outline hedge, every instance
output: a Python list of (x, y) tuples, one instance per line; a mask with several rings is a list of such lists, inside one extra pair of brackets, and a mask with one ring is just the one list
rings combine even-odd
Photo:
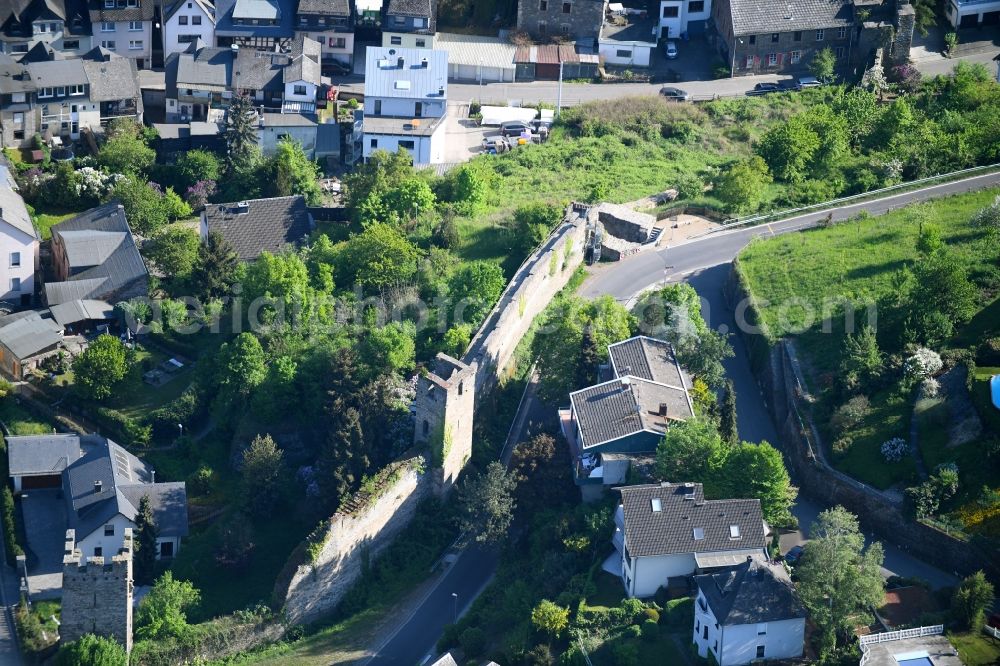
[(152, 429), (152, 437), (159, 441), (172, 440), (177, 434), (177, 424), (183, 424), (188, 431), (197, 422), (201, 421), (207, 414), (207, 405), (201, 393), (196, 386), (192, 385), (173, 401), (153, 411), (148, 419)]
[(148, 445), (151, 441), (152, 429), (149, 425), (145, 425), (117, 410), (106, 407), (99, 407), (89, 415), (101, 428), (107, 431), (108, 436), (122, 443), (140, 447)]

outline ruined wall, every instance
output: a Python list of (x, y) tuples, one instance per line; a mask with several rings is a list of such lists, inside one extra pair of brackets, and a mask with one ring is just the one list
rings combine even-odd
[(360, 577), (366, 560), (373, 561), (411, 521), (420, 502), (433, 494), (435, 485), (433, 475), (426, 473), (422, 456), (414, 456), (393, 463), (378, 474), (373, 493), (361, 491), (348, 500), (314, 539), (315, 558), (310, 558), (308, 547), (298, 549), (299, 562), (293, 564), (290, 579), (279, 579), (275, 592), (276, 598), (284, 607), (289, 625), (304, 624), (315, 621), (334, 609), (349, 589)]
[(60, 634), (62, 643), (72, 642), (89, 633), (114, 639), (131, 651), (132, 645), (132, 597), (133, 589), (132, 566), (132, 529), (126, 529), (123, 548), (115, 556), (83, 558), (76, 546), (74, 530), (67, 530), (65, 543)]
[(440, 496), (447, 496), (472, 452), (472, 435), (475, 401), (475, 369), (445, 354), (438, 354), (431, 370), (418, 377), (414, 402), (414, 443), (430, 447), (432, 471), (435, 477), (435, 491)]

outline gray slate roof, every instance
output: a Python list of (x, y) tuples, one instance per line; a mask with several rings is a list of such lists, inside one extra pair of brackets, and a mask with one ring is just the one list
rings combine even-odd
[(311, 231), (311, 220), (304, 198), (300, 195), (294, 196), (249, 200), (247, 212), (237, 212), (236, 202), (208, 206), (203, 213), (209, 233), (218, 233), (230, 244), (242, 261), (250, 261), (257, 258), (262, 252), (278, 253), (288, 247), (302, 243)]
[(26, 65), (36, 88), (65, 86), (83, 83), (87, 83), (87, 77), (82, 60), (78, 59), (58, 59), (49, 61), (31, 62)]
[[(272, 3), (276, 3), (280, 16), (278, 25), (238, 25), (234, 23), (233, 19), (239, 0), (217, 0), (216, 5), (216, 36), (236, 36), (245, 37), (249, 36), (267, 38), (291, 38), (293, 34), (295, 11), (295, 0), (271, 0)], [(254, 10), (241, 7), (240, 12), (246, 12)]]
[(48, 304), (52, 306), (69, 301), (89, 299), (105, 299), (120, 289), (138, 280), (148, 279), (148, 273), (126, 220), (124, 210), (116, 200), (82, 213), (52, 227), (54, 252), (59, 247), (65, 247), (72, 268), (83, 268), (73, 274), (64, 282), (47, 282), (45, 288)]
[(59, 304), (51, 307), (50, 311), (53, 318), (59, 325), (63, 327), (76, 322), (89, 320), (100, 321), (113, 319), (115, 315), (113, 306), (105, 301), (90, 299), (85, 300), (75, 300)]
[(30, 237), (37, 239), (38, 235), (33, 223), (22, 198), (7, 182), (0, 181), (0, 220), (6, 223)]
[[(622, 497), (625, 543), (631, 556), (640, 557), (684, 553), (705, 553), (763, 548), (765, 544), (765, 533), (759, 499), (704, 500), (702, 484), (676, 484), (664, 483), (618, 487)], [(730, 525), (739, 526), (739, 539), (731, 538)], [(658, 499), (661, 510), (653, 511), (652, 499)], [(695, 539), (695, 528), (702, 530), (703, 538)]]
[(300, 0), (297, 10), (298, 14), (303, 15), (333, 16), (340, 17), (349, 17), (351, 13), (350, 4), (349, 0)]
[[(414, 49), (394, 47), (370, 47), (366, 50), (366, 68), (365, 81), (366, 95), (370, 97), (419, 99), (427, 98), (438, 99), (445, 99), (447, 95), (448, 64), (446, 51), (434, 49)], [(404, 68), (398, 68), (398, 58), (404, 58)], [(397, 86), (397, 82), (405, 82), (409, 85), (405, 89)], [(429, 61), (426, 69), (420, 65), (425, 58)], [(438, 93), (443, 88), (445, 96)], [(389, 50), (395, 51), (391, 56)]]
[(96, 47), (84, 55), (80, 59), (86, 72), (86, 78), (90, 85), (89, 100), (97, 102), (130, 99), (135, 101), (140, 112), (142, 111), (141, 93), (135, 59), (120, 56), (100, 47)]
[(34, 20), (58, 19), (64, 21), (64, 30), (71, 35), (90, 35), (90, 22), (85, 0), (6, 0), (0, 3), (0, 36), (13, 40), (32, 37), (33, 24)]
[(23, 65), (15, 61), (8, 54), (0, 54), (0, 93), (5, 94), (9, 94), (17, 92), (30, 92), (36, 90), (36, 86), (29, 75), (27, 75), (27, 68)]
[(610, 359), (616, 376), (630, 375), (648, 380), (683, 388), (689, 385), (676, 359), (670, 344), (664, 341), (644, 336), (637, 336), (608, 346)]
[(30, 475), (48, 475), (61, 474), (66, 467), (79, 459), (82, 454), (79, 436), (74, 434), (50, 434), (46, 435), (16, 436), (6, 436), (9, 463), (9, 473), (10, 477)]
[(126, 21), (149, 21), (153, 20), (156, 3), (152, 0), (138, 0), (139, 7), (126, 7), (110, 9), (105, 9), (104, 0), (89, 0), (89, 12), (91, 23), (96, 24), (103, 21), (121, 22)]
[(215, 21), (215, 6), (205, 0), (177, 0), (174, 4), (166, 9), (162, 20), (166, 21), (170, 19), (175, 13), (189, 2), (193, 2), (201, 8), (211, 21)]
[(241, 49), (238, 54), (233, 65), (232, 87), (236, 90), (257, 90), (280, 91), (284, 90), (283, 79), (283, 70), (290, 60), (287, 55), (264, 52), (259, 52), (249, 49)]
[(227, 48), (212, 48), (203, 46), (200, 41), (192, 44), (183, 52), (170, 54), (165, 64), (165, 80), (167, 97), (176, 98), (178, 87), (222, 92), (227, 89), (232, 79), (233, 65), (235, 57), (233, 51)]
[(56, 345), (62, 341), (62, 329), (53, 319), (42, 317), (38, 312), (28, 311), (0, 319), (0, 342), (16, 357), (21, 360), (31, 357)]
[(317, 85), (321, 85), (321, 47), (318, 42), (300, 34), (296, 36), (293, 46), (293, 57), (290, 63), (283, 70), (283, 82), (288, 83), (298, 81), (305, 81)]
[(753, 558), (748, 561), (731, 568), (714, 573), (694, 576), (695, 583), (704, 595), (718, 624), (726, 626), (772, 622), (806, 617), (806, 613), (784, 568), (779, 565), (771, 565), (760, 558)]
[[(112, 441), (101, 438), (84, 456), (69, 466), (63, 473), (63, 489), (68, 505), (69, 525), (82, 538), (100, 528), (118, 513), (134, 522), (141, 496), (149, 494), (160, 537), (184, 537), (188, 532), (186, 492), (184, 483), (151, 483), (152, 473), (145, 463)], [(101, 482), (99, 493), (95, 487), (97, 481)]]
[[(436, 17), (435, 4), (433, 0), (389, 0), (386, 10), (386, 15), (391, 16), (395, 15), (400, 16), (428, 18), (428, 27), (421, 29), (421, 32), (426, 31), (432, 33), (436, 30)], [(391, 23), (387, 29), (391, 31)]]
[(830, 28), (850, 25), (853, 16), (851, 3), (844, 0), (797, 0), (793, 2), (785, 0), (728, 0), (735, 35), (746, 35)]
[[(584, 448), (619, 439), (641, 431), (647, 431), (656, 434), (665, 433), (671, 422), (687, 420), (694, 415), (686, 392), (683, 388), (669, 386), (635, 377), (615, 379), (574, 392), (570, 398), (582, 436)], [(660, 414), (662, 404), (666, 406), (666, 415)]]

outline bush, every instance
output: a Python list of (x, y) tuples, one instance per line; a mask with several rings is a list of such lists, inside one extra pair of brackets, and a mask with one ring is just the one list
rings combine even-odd
[(853, 445), (853, 438), (849, 436), (845, 436), (837, 439), (832, 443), (831, 447), (834, 454), (838, 456), (842, 456), (847, 454)]
[(659, 628), (657, 622), (651, 619), (644, 621), (641, 627), (642, 637), (651, 642), (656, 640), (659, 635)]
[(903, 459), (909, 450), (909, 446), (907, 441), (901, 438), (895, 437), (883, 443), (880, 448), (882, 454), (887, 462), (897, 462)]
[(638, 625), (631, 625), (626, 627), (623, 633), (624, 636), (632, 638), (639, 638), (642, 634), (642, 628)]
[(653, 621), (654, 623), (658, 623), (660, 619), (660, 614), (658, 610), (654, 608), (646, 608), (643, 613), (646, 615), (647, 619)]
[(162, 407), (152, 412), (150, 419), (153, 437), (159, 441), (172, 440), (178, 433), (178, 424), (184, 425), (185, 429), (190, 429), (193, 423), (199, 420), (204, 415), (206, 407), (196, 386), (191, 386), (175, 399)]
[(481, 654), (485, 648), (486, 640), (486, 636), (482, 629), (475, 627), (469, 627), (463, 631), (459, 637), (459, 642), (466, 657), (475, 657)]
[[(619, 666), (639, 666), (639, 658), (637, 646), (630, 643), (617, 643), (614, 647), (613, 651), (614, 659), (613, 663)], [(635, 628), (638, 633), (638, 626)]]
[(851, 430), (860, 424), (870, 412), (870, 403), (867, 397), (862, 395), (858, 395), (851, 398), (844, 404), (839, 407), (831, 418), (830, 424), (835, 433), (842, 435)]
[(15, 520), (14, 512), (15, 508), (13, 496), (10, 488), (5, 485), (0, 500), (2, 503), (2, 514), (4, 545), (6, 552), (8, 562), (13, 563), (18, 555), (25, 553), (16, 541)]
[(214, 483), (214, 471), (206, 465), (203, 465), (188, 477), (187, 482), (187, 489), (194, 495), (206, 495), (210, 494)]
[(150, 443), (152, 435), (152, 427), (128, 416), (117, 410), (106, 407), (99, 407), (90, 416), (102, 427), (107, 429), (112, 438), (122, 443), (141, 447), (146, 446)]
[(977, 365), (991, 367), (1000, 366), (1000, 337), (994, 337), (986, 339), (982, 342), (977, 351), (976, 358)]

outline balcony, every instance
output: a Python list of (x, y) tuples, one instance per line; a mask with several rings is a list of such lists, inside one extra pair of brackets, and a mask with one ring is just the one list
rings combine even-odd
[(316, 110), (316, 104), (313, 102), (287, 101), (283, 101), (281, 107), (281, 113), (286, 114), (315, 114)]

